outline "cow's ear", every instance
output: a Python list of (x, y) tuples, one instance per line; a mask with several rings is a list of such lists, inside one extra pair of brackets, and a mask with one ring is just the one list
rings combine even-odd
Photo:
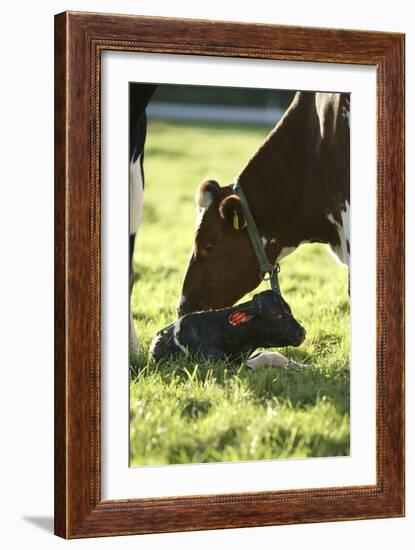
[(246, 222), (241, 201), (238, 195), (232, 194), (221, 201), (219, 208), (219, 212), (222, 218), (235, 229), (238, 230), (244, 229), (246, 226)]
[(217, 181), (213, 180), (206, 180), (202, 182), (197, 190), (195, 199), (198, 209), (206, 209), (214, 202), (218, 199), (220, 191), (220, 187)]

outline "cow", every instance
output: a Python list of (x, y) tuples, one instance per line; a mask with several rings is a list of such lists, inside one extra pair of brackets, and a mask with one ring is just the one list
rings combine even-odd
[(242, 188), (248, 202), (270, 262), (276, 264), (303, 243), (327, 243), (340, 261), (349, 267), (350, 245), (350, 146), (349, 127), (350, 95), (343, 93), (297, 92), (286, 112), (232, 184), (221, 187), (216, 180), (203, 181), (196, 192), (197, 214), (195, 239), (184, 280), (178, 308), (179, 315), (196, 311), (229, 307), (258, 286), (262, 280), (257, 259), (246, 230), (246, 222), (240, 198), (235, 192), (235, 182)]
[[(156, 85), (146, 84), (130, 83), (129, 92), (129, 206), (129, 251), (130, 273), (130, 303), (134, 280), (133, 254), (136, 236), (141, 220), (143, 208), (144, 190), (144, 171), (143, 167), (144, 155), (144, 147), (146, 136), (147, 121), (146, 114), (146, 108), (155, 90)], [(130, 351), (137, 353), (139, 348), (139, 343), (132, 316), (131, 303), (130, 305), (129, 334)]]

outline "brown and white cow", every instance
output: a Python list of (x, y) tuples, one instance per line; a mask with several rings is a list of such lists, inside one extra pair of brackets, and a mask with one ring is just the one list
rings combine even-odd
[[(350, 183), (349, 94), (297, 92), (287, 111), (239, 175), (237, 179), (247, 198), (270, 261), (275, 263), (295, 250), (300, 244), (308, 242), (328, 243), (341, 262), (349, 266), (350, 242), (349, 218), (350, 212)], [(232, 184), (222, 187), (215, 181), (210, 180), (202, 183), (197, 193), (198, 218), (194, 245), (185, 277), (178, 311), (180, 315), (194, 311), (231, 306), (246, 293), (256, 288), (260, 282), (258, 262), (246, 231), (240, 199), (233, 192)]]

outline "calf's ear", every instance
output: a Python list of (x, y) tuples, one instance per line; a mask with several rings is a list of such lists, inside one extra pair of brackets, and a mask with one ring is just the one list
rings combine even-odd
[(239, 310), (234, 312), (229, 316), (229, 322), (231, 325), (236, 326), (244, 324), (250, 321), (254, 318), (255, 318), (255, 315), (248, 311), (243, 310)]
[(196, 192), (196, 196), (195, 198), (198, 209), (205, 209), (209, 207), (212, 203), (218, 200), (220, 191), (220, 187), (217, 181), (213, 180), (204, 180), (200, 185)]
[(241, 201), (237, 195), (232, 194), (221, 201), (219, 208), (219, 212), (223, 220), (237, 230), (245, 229), (246, 225), (246, 222)]

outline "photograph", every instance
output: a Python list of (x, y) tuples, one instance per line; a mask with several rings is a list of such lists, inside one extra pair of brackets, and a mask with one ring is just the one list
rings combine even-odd
[(130, 307), (129, 350), (129, 463), (131, 467), (350, 456), (350, 302), (353, 298), (349, 271), (352, 249), (350, 234), (350, 136), (351, 94), (327, 90), (312, 91), (163, 84), (129, 82), (129, 277)]

